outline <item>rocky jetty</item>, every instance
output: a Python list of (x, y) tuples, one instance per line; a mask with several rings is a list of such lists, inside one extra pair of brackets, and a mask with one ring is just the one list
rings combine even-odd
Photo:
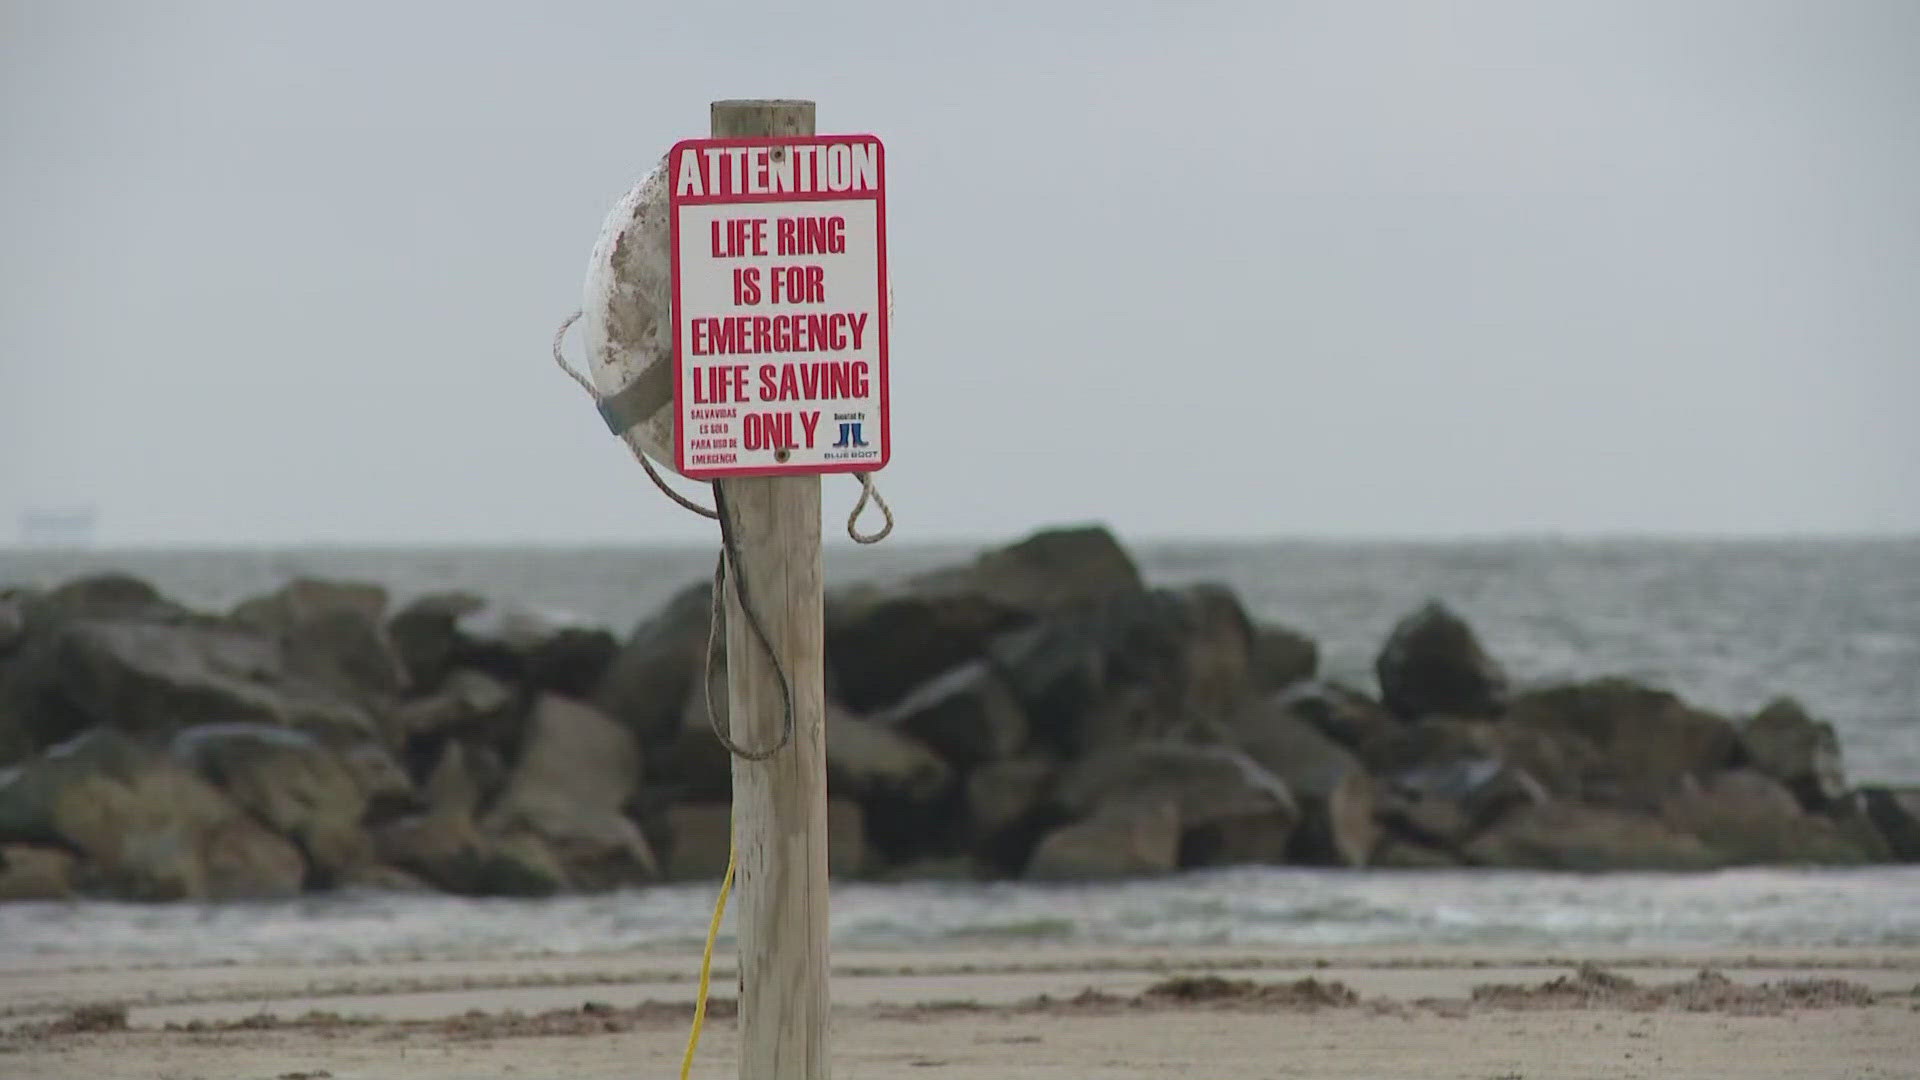
[[(842, 877), (1101, 881), (1244, 863), (1386, 868), (1517, 867), (1589, 871), (1920, 860), (1920, 789), (1849, 786), (1832, 727), (1785, 697), (1749, 717), (1723, 717), (1664, 690), (1613, 677), (1548, 687), (1517, 685), (1461, 617), (1438, 600), (1407, 615), (1381, 647), (1374, 689), (1320, 680), (1316, 644), (1291, 628), (1259, 622), (1222, 586), (1153, 587), (1106, 530), (1056, 529), (901, 583), (835, 588), (826, 599), (831, 866)], [(709, 731), (702, 667), (709, 626), (709, 586), (694, 584), (626, 635), (545, 623), (463, 594), (421, 596), (395, 611), (378, 585), (300, 580), (220, 615), (186, 609), (135, 578), (108, 575), (0, 595), (0, 898), (225, 899), (356, 888), (531, 896), (717, 876), (727, 852), (729, 762)]]

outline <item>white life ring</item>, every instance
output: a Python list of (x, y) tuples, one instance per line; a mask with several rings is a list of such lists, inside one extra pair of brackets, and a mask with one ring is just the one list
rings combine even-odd
[(671, 469), (676, 461), (673, 386), (673, 319), (667, 162), (665, 157), (610, 210), (592, 252), (584, 287), (582, 319), (592, 381), (602, 402), (619, 402), (625, 439), (634, 450)]
[[(605, 414), (631, 448), (676, 473), (673, 329), (671, 230), (667, 157), (665, 157), (613, 207), (606, 218), (591, 254), (584, 287), (582, 318), (591, 379)], [(890, 281), (887, 285), (888, 318), (891, 322), (893, 295)]]

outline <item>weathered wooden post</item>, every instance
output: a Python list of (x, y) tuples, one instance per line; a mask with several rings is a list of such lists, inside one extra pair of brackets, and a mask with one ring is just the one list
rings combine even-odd
[[(791, 746), (764, 761), (733, 758), (733, 814), (737, 862), (736, 926), (740, 969), (740, 1075), (743, 1080), (825, 1080), (829, 1075), (828, 885), (820, 475), (779, 475), (721, 479), (742, 565), (728, 577), (727, 632), (729, 722), (733, 741), (744, 746), (772, 746), (781, 738), (785, 708), (780, 673), (754, 636), (739, 603), (737, 580), (744, 575), (771, 645), (790, 685), (794, 728)], [(812, 135), (815, 131), (815, 104), (807, 101), (720, 101), (711, 105), (711, 135), (716, 138)]]
[(683, 476), (716, 484), (713, 513), (657, 483), (684, 506), (721, 519), (728, 679), (727, 742), (731, 750), (743, 1080), (826, 1080), (828, 888), (820, 474), (852, 473), (864, 482), (857, 510), (872, 496), (888, 523), (877, 535), (848, 530), (861, 543), (875, 542), (892, 526), (869, 480), (890, 458), (887, 278), (883, 147), (873, 135), (816, 135), (812, 101), (721, 101), (711, 105), (711, 137), (681, 141), (610, 213), (591, 257), (581, 313), (593, 377), (575, 376), (594, 396), (602, 416), (648, 468), (667, 460)]

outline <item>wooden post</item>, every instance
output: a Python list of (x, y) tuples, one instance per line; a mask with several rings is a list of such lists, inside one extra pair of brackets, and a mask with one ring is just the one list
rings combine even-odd
[[(795, 724), (793, 743), (765, 762), (733, 759), (733, 819), (737, 852), (740, 1066), (741, 1080), (828, 1080), (828, 887), (820, 477), (794, 476), (721, 480), (752, 601), (790, 680)], [(744, 746), (768, 746), (781, 735), (784, 705), (778, 675), (746, 622), (730, 577), (726, 611), (729, 723), (733, 741)], [(814, 135), (815, 105), (808, 101), (722, 101), (711, 104), (712, 137)]]

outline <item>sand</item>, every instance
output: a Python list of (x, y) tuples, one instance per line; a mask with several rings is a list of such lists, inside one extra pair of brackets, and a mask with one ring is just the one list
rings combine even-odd
[[(1920, 952), (1824, 950), (1746, 954), (1538, 954), (1430, 949), (1303, 952), (1044, 949), (1023, 946), (994, 951), (836, 955), (832, 1052), (838, 1078), (922, 1076), (932, 1080), (1173, 1077), (1460, 1078), (1495, 1080), (1576, 1077), (1920, 1077)], [(691, 1013), (696, 957), (646, 954), (558, 958), (486, 958), (347, 965), (242, 965), (77, 969), (42, 964), (0, 968), (0, 1077), (257, 1078), (297, 1080), (372, 1078), (674, 1078)], [(733, 973), (718, 972), (714, 1009), (693, 1075), (734, 1077)]]

